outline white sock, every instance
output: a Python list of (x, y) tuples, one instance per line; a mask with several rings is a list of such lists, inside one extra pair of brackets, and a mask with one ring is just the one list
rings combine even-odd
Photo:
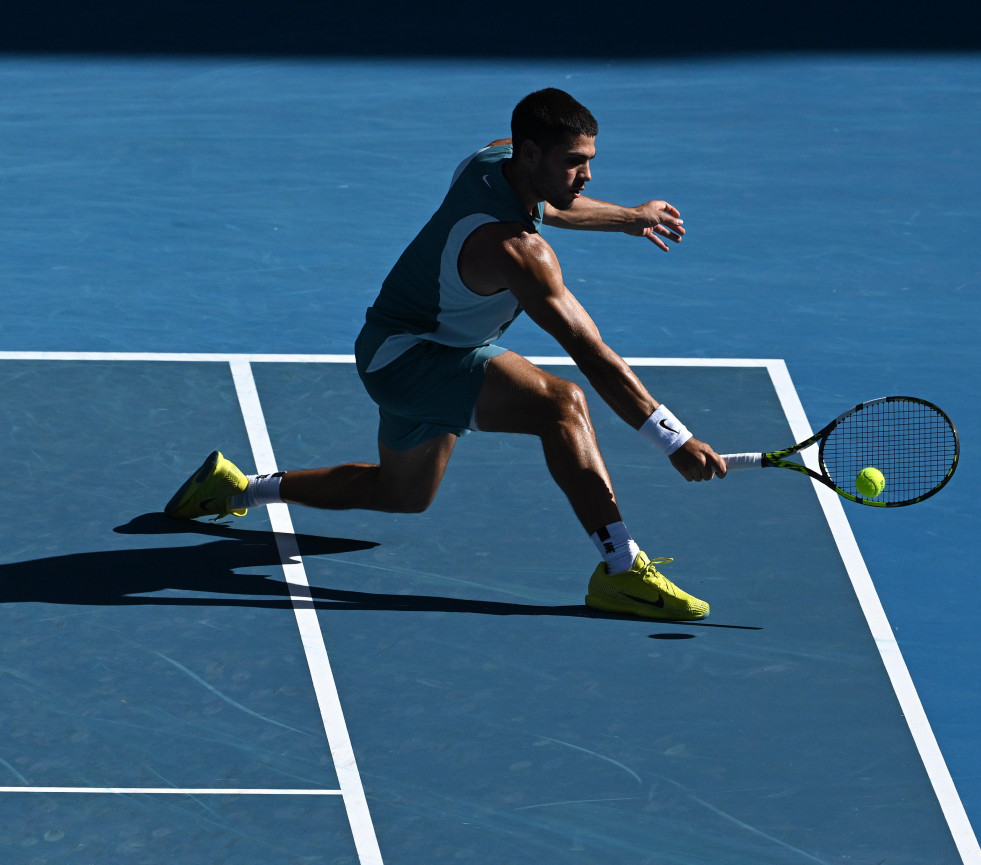
[(229, 506), (231, 510), (246, 509), (282, 502), (279, 490), (283, 472), (271, 475), (247, 475), (248, 487), (242, 492), (230, 497)]
[(639, 547), (630, 535), (623, 522), (617, 522), (609, 525), (590, 536), (603, 558), (610, 574), (620, 573), (631, 568), (637, 555), (640, 551)]

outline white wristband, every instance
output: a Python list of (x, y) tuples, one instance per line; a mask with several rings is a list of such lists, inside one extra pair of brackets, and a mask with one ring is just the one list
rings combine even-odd
[(640, 434), (658, 446), (665, 454), (669, 456), (682, 447), (687, 441), (693, 437), (691, 432), (662, 404), (644, 423), (639, 430)]

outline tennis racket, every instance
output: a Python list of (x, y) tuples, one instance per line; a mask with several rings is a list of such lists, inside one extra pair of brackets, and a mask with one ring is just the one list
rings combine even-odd
[[(956, 429), (948, 416), (934, 404), (916, 397), (890, 396), (864, 402), (849, 409), (811, 437), (789, 448), (770, 452), (722, 455), (730, 471), (746, 468), (774, 467), (789, 469), (812, 477), (850, 501), (874, 507), (900, 507), (920, 502), (935, 494), (949, 482), (958, 464), (959, 441)], [(856, 487), (856, 477), (866, 467), (876, 467), (886, 478), (886, 487), (876, 498), (864, 498)], [(817, 443), (820, 472), (813, 471), (802, 463), (786, 458)]]

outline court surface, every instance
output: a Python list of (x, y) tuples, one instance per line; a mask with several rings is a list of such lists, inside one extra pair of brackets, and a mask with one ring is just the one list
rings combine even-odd
[[(968, 494), (979, 478), (971, 447), (978, 437), (976, 206), (981, 65), (975, 57), (809, 57), (652, 63), (158, 60), (15, 58), (1, 59), (5, 257), (0, 261), (0, 432), (7, 481), (0, 505), (0, 587), (5, 648), (0, 688), (0, 850), (6, 863), (375, 863), (949, 863), (981, 861), (970, 821), (981, 818), (981, 753), (974, 724), (980, 655), (972, 625), (977, 520)], [(570, 90), (596, 113), (602, 126), (591, 194), (614, 201), (664, 197), (680, 206), (691, 234), (667, 256), (630, 238), (550, 233), (569, 284), (656, 395), (721, 452), (785, 445), (862, 398), (909, 391), (944, 405), (960, 428), (965, 463), (944, 493), (917, 507), (888, 513), (846, 505), (786, 472), (690, 486), (593, 397), (590, 406), (628, 524), (650, 555), (675, 557), (666, 574), (713, 604), (706, 623), (667, 625), (588, 613), (581, 600), (596, 555), (548, 477), (535, 441), (476, 433), (461, 440), (435, 505), (423, 515), (326, 514), (280, 507), (217, 523), (174, 523), (159, 514), (173, 490), (215, 446), (248, 471), (371, 459), (375, 415), (348, 358), (355, 333), (385, 271), (437, 201), (457, 160), (501, 133), (513, 101), (552, 83)], [(506, 344), (579, 381), (549, 339), (521, 321)]]

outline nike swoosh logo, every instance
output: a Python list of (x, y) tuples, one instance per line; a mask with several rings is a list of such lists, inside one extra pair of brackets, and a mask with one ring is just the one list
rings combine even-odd
[(671, 433), (677, 434), (681, 431), (675, 429), (668, 425), (668, 421), (663, 419), (659, 422), (659, 426)]
[(489, 187), (487, 188), (492, 188), (489, 178), (489, 174), (485, 174), (482, 178), (483, 182)]
[(640, 603), (658, 608), (663, 608), (665, 604), (663, 596), (659, 594), (657, 601), (651, 601), (647, 599), (637, 597), (624, 592), (624, 596)]

